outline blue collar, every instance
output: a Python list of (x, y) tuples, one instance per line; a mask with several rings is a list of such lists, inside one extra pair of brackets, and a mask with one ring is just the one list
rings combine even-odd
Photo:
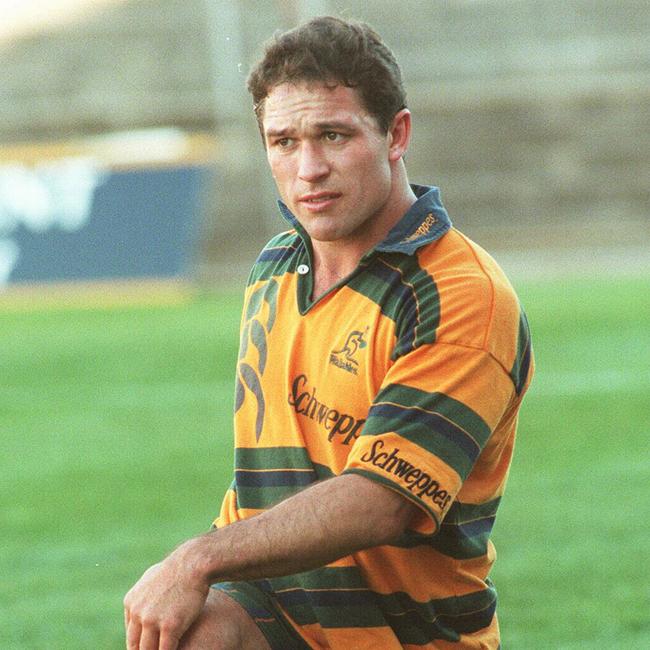
[[(436, 187), (411, 184), (411, 187), (417, 198), (415, 202), (388, 234), (386, 238), (372, 250), (383, 252), (398, 252), (411, 255), (420, 247), (442, 237), (451, 227), (451, 221), (440, 199), (440, 190)], [(281, 214), (306, 242), (310, 241), (309, 237), (296, 218), (282, 201), (278, 201)]]

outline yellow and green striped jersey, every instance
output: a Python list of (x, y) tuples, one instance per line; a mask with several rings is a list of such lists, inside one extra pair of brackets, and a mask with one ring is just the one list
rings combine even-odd
[(261, 512), (313, 482), (345, 473), (357, 473), (397, 491), (419, 506), (419, 515), (398, 543), (368, 549), (313, 571), (262, 581), (307, 643), (314, 648), (498, 648), (499, 642), (495, 590), (488, 575), (496, 553), (489, 539), (511, 461), (519, 408), (532, 374), (533, 365), (528, 324), (513, 289), (490, 255), (452, 227), (435, 187), (412, 186), (419, 199), (383, 241), (363, 257), (355, 271), (318, 300), (312, 302), (312, 256), (309, 238), (285, 206), (280, 206), (292, 229), (275, 237), (262, 251), (249, 277), (242, 319), (235, 410), (235, 477), (215, 525), (220, 527)]

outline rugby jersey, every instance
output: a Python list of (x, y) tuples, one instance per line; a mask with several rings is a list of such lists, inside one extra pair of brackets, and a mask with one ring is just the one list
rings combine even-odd
[(292, 228), (271, 240), (254, 264), (245, 293), (235, 397), (235, 478), (224, 499), (217, 527), (255, 515), (316, 481), (347, 473), (357, 473), (397, 491), (419, 506), (419, 514), (397, 543), (368, 549), (315, 570), (260, 582), (311, 647), (340, 649), (457, 648), (497, 648), (499, 644), (495, 589), (488, 576), (495, 554), (490, 536), (511, 461), (519, 408), (533, 370), (529, 328), (519, 301), (502, 271), (484, 250), (453, 228), (435, 187), (412, 186), (418, 199), (382, 242), (364, 256), (353, 273), (316, 300), (312, 300), (312, 248), (307, 234), (283, 203), (279, 207)]

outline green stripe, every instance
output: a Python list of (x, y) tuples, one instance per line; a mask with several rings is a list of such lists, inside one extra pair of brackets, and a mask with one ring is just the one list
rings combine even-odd
[(257, 282), (268, 280), (274, 277), (284, 275), (293, 271), (295, 266), (295, 261), (289, 257), (281, 261), (257, 261), (250, 274), (247, 287)]
[(385, 620), (380, 610), (374, 607), (370, 607), (365, 603), (360, 605), (348, 603), (343, 607), (333, 605), (323, 606), (314, 606), (314, 611), (320, 624), (325, 628), (340, 628), (344, 622), (346, 627), (367, 628), (382, 627), (386, 625)]
[(462, 633), (471, 634), (487, 627), (492, 621), (496, 605), (496, 592), (488, 579), (486, 589), (461, 596), (430, 600), (425, 603), (417, 602), (404, 593), (385, 595), (378, 594), (379, 605), (390, 625), (396, 634), (401, 644), (425, 645), (437, 639), (458, 642)]
[(310, 469), (316, 473), (318, 480), (332, 478), (335, 474), (328, 466), (312, 461), (306, 449), (302, 447), (271, 447), (267, 448), (235, 448), (235, 467), (242, 470), (285, 469), (301, 470)]
[(306, 449), (302, 447), (276, 447), (262, 448), (259, 447), (255, 448), (235, 448), (235, 465), (237, 469), (253, 470), (258, 469), (312, 469), (312, 463), (310, 458)]
[(275, 589), (279, 590), (296, 586), (296, 580), (298, 580), (301, 587), (305, 589), (353, 589), (366, 588), (366, 585), (357, 566), (326, 566), (317, 569), (294, 575), (276, 578), (272, 580)]
[(382, 314), (386, 316), (395, 322), (397, 322), (402, 301), (391, 291), (391, 285), (383, 279), (369, 273), (363, 271), (351, 279), (348, 285), (349, 288), (361, 294), (372, 301), (380, 307)]
[[(491, 530), (483, 530), (480, 522), (488, 522), (495, 517), (500, 503), (500, 497), (482, 504), (472, 504), (462, 503), (457, 501), (453, 502), (438, 531), (430, 535), (425, 535), (412, 531), (408, 531), (393, 545), (405, 549), (428, 546), (440, 553), (456, 559), (469, 559), (479, 557), (487, 554)], [(478, 524), (478, 530), (473, 532), (472, 527)]]
[(277, 486), (251, 487), (238, 485), (236, 490), (237, 502), (237, 507), (245, 509), (267, 509), (303, 490), (305, 486)]
[(496, 591), (490, 583), (487, 588), (479, 591), (470, 593), (463, 596), (452, 596), (447, 598), (433, 599), (426, 602), (418, 602), (403, 592), (397, 592), (386, 595), (381, 594), (377, 595), (382, 610), (389, 615), (398, 616), (410, 611), (416, 612), (422, 619), (430, 622), (439, 616), (463, 616), (469, 612), (481, 610), (496, 601)]
[[(235, 448), (235, 466), (237, 470), (278, 470), (282, 469), (303, 470), (311, 470), (314, 474), (314, 481), (319, 481), (331, 478), (335, 475), (330, 468), (324, 465), (312, 462), (306, 450), (301, 447), (275, 447), (271, 448)], [(238, 507), (250, 509), (266, 509), (304, 489), (304, 485), (269, 486), (259, 487), (237, 485), (236, 490)]]
[(301, 626), (319, 623), (318, 614), (309, 602), (298, 604), (287, 604), (280, 601), (284, 609), (294, 622)]
[(311, 600), (308, 593), (304, 593), (304, 599), (300, 602), (287, 602), (278, 597), (279, 602), (291, 618), (299, 625), (307, 625), (317, 623), (324, 628), (365, 628), (388, 627), (380, 609), (376, 607), (370, 607), (366, 604), (359, 605), (347, 603), (343, 606), (331, 605), (319, 605)]
[(446, 516), (445, 521), (449, 520), (457, 524), (463, 524), (468, 523), (477, 519), (488, 517), (496, 515), (501, 501), (500, 497), (496, 498), (481, 504), (473, 504), (461, 502), (454, 502)]
[(303, 245), (298, 235), (293, 231), (289, 231), (279, 234), (270, 240), (258, 257), (253, 267), (249, 276), (247, 286), (251, 285), (258, 281), (267, 280), (275, 276), (282, 275), (293, 270), (295, 263), (295, 249)]
[(223, 592), (240, 604), (248, 613), (262, 632), (272, 648), (290, 648), (294, 650), (309, 650), (309, 646), (301, 639), (267, 593), (263, 592), (255, 583), (241, 582), (225, 582), (212, 585), (212, 588)]
[(435, 342), (436, 334), (440, 319), (440, 303), (438, 290), (434, 280), (427, 271), (419, 266), (417, 256), (407, 256), (397, 253), (382, 253), (370, 259), (365, 267), (361, 267), (360, 272), (351, 279), (348, 286), (372, 301), (380, 307), (383, 314), (395, 322), (397, 342), (392, 358), (396, 359), (423, 344)]
[(325, 628), (358, 627), (381, 627), (386, 625), (382, 613), (376, 606), (376, 594), (368, 589), (357, 566), (350, 567), (325, 567), (295, 575), (270, 579), (269, 582), (278, 600), (292, 618), (301, 625), (317, 622)]
[(517, 345), (517, 354), (512, 368), (510, 372), (510, 376), (515, 386), (517, 393), (521, 393), (527, 379), (532, 353), (530, 331), (526, 315), (521, 309), (519, 323)]
[[(452, 467), (462, 477), (466, 477), (472, 469), (477, 452), (473, 447), (482, 449), (487, 442), (491, 434), (489, 426), (478, 414), (464, 404), (442, 393), (423, 391), (415, 388), (397, 384), (389, 384), (376, 396), (361, 435), (379, 435), (390, 432), (394, 432), (430, 453), (435, 455)], [(440, 434), (430, 422), (432, 418), (427, 414), (434, 414), (442, 417), (460, 430), (457, 435), (450, 438)], [(381, 404), (395, 404), (406, 411), (390, 417), (381, 413)]]
[(473, 466), (472, 459), (465, 454), (463, 450), (451, 440), (441, 435), (436, 435), (435, 431), (427, 427), (423, 427), (415, 417), (409, 421), (404, 419), (391, 419), (373, 415), (369, 417), (363, 429), (362, 436), (370, 435), (375, 436), (394, 431), (401, 437), (416, 445), (428, 453), (435, 456), (454, 469), (463, 478), (468, 476)]
[(312, 463), (315, 472), (319, 481), (325, 480), (331, 478), (335, 476), (335, 474), (328, 466), (317, 463)]
[[(414, 286), (417, 299), (419, 314), (415, 335), (414, 348), (435, 342), (437, 329), (440, 321), (440, 299), (437, 285), (430, 274), (419, 266), (417, 256), (409, 256), (405, 259), (395, 254), (391, 261), (402, 261), (399, 265), (405, 274), (406, 279)], [(407, 340), (406, 332), (398, 332), (399, 340)], [(407, 348), (397, 351), (401, 354), (407, 353), (411, 349)]]
[[(443, 393), (423, 391), (419, 389), (399, 384), (389, 384), (377, 394), (373, 403), (378, 404), (384, 402), (394, 403), (405, 408), (416, 408), (441, 415), (471, 435), (481, 448), (486, 444), (491, 434), (490, 426), (478, 414), (465, 404)], [(365, 424), (364, 431), (368, 428), (368, 423)]]
[[(254, 486), (236, 485), (237, 504), (238, 508), (252, 509), (267, 509), (305, 489), (308, 486), (302, 485), (262, 486), (258, 487)], [(329, 477), (318, 476), (318, 469), (313, 482)], [(323, 469), (322, 465), (319, 469)]]
[(460, 633), (477, 631), (489, 624), (496, 601), (496, 593), (489, 580), (485, 589), (465, 595), (433, 599), (423, 602), (417, 601), (404, 592), (396, 592), (386, 595), (368, 590), (357, 567), (325, 567), (313, 571), (265, 581), (280, 604), (298, 624), (305, 625), (317, 622), (325, 628), (382, 627), (390, 625), (397, 635), (401, 643), (423, 644), (430, 643), (435, 639), (459, 640)]

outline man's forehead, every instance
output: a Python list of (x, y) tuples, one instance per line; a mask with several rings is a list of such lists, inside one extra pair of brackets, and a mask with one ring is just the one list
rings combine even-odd
[(341, 84), (326, 84), (322, 82), (304, 82), (294, 83), (286, 82), (273, 87), (264, 101), (263, 122), (265, 131), (271, 128), (283, 128), (285, 122), (318, 122), (365, 121), (372, 118), (362, 104), (357, 90)]

